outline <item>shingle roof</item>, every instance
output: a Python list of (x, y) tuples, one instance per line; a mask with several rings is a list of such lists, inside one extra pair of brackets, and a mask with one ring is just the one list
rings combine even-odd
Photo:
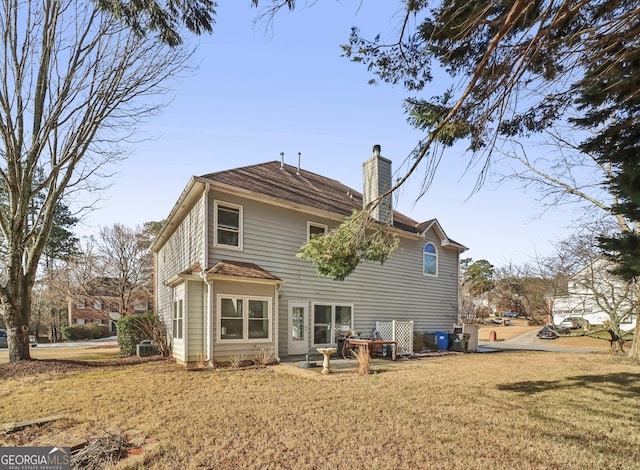
[[(277, 161), (272, 161), (266, 163), (254, 165), (202, 175), (203, 178), (248, 190), (256, 193), (290, 202), (347, 216), (351, 215), (354, 209), (362, 209), (363, 204), (361, 193), (335, 180), (318, 175), (301, 169), (299, 173), (297, 168)], [(394, 227), (412, 233), (420, 233), (420, 224), (414, 220), (394, 210), (393, 215)]]
[(223, 260), (218, 263), (206, 272), (209, 274), (215, 274), (235, 277), (239, 277), (255, 279), (261, 279), (277, 281), (281, 281), (282, 280), (271, 273), (252, 263), (244, 262)]

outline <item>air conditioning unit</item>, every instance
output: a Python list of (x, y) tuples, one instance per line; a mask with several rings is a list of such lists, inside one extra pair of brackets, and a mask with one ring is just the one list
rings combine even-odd
[(157, 350), (155, 345), (150, 341), (144, 341), (137, 345), (136, 348), (137, 356), (141, 357), (145, 357), (152, 356), (157, 354)]

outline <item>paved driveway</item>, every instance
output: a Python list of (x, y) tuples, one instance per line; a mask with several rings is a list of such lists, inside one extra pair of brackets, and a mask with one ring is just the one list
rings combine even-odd
[(602, 349), (576, 348), (554, 346), (554, 340), (536, 338), (536, 334), (538, 330), (533, 330), (508, 340), (491, 342), (487, 341), (479, 341), (478, 346), (485, 350), (519, 350), (561, 352), (576, 352), (580, 353), (597, 352), (602, 352)]

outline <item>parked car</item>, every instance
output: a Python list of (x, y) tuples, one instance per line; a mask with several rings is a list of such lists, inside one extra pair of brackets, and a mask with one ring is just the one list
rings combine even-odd
[(582, 318), (578, 317), (568, 317), (560, 322), (560, 326), (562, 326), (571, 329), (575, 329), (584, 328), (588, 326), (588, 322)]
[(542, 328), (537, 332), (536, 336), (541, 339), (556, 339), (560, 335), (567, 334), (569, 333), (569, 329), (565, 327), (561, 326), (551, 325), (547, 325)]
[[(8, 348), (8, 346), (7, 333), (5, 329), (0, 329), (0, 348)], [(38, 345), (37, 338), (35, 335), (29, 335), (29, 340), (31, 347), (35, 347)]]
[(505, 312), (504, 315), (504, 317), (514, 318), (518, 318), (518, 313), (514, 312)]
[(498, 324), (503, 324), (507, 326), (511, 326), (509, 325), (511, 324), (508, 318), (500, 317), (492, 317), (491, 320), (491, 322)]

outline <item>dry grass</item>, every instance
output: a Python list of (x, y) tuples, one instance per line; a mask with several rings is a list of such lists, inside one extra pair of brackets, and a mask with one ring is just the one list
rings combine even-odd
[(369, 351), (368, 347), (362, 346), (355, 349), (352, 353), (358, 364), (357, 373), (360, 375), (367, 375), (371, 373), (371, 360)]
[(612, 355), (516, 352), (456, 355), (406, 361), (373, 360), (370, 367), (379, 373), (363, 376), (354, 373), (358, 361), (332, 361), (333, 375), (320, 375), (321, 368), (301, 369), (294, 363), (247, 370), (216, 369), (194, 372), (164, 360), (118, 367), (114, 365), (0, 380), (0, 423), (64, 413), (65, 419), (0, 437), (0, 445), (60, 445), (81, 438), (100, 435), (107, 429), (137, 429), (159, 441), (159, 447), (138, 468), (161, 469), (312, 469), (339, 468), (410, 469), (443, 468), (531, 469), (636, 468), (640, 457), (640, 368)]
[[(118, 358), (119, 350), (118, 346), (114, 345), (107, 345), (103, 346), (98, 346), (90, 348), (64, 347), (47, 348), (37, 347), (30, 349), (30, 354), (32, 359), (49, 360), (49, 359), (70, 360), (87, 360), (91, 361), (100, 360), (109, 360)], [(8, 349), (0, 349), (0, 364), (8, 363)]]

